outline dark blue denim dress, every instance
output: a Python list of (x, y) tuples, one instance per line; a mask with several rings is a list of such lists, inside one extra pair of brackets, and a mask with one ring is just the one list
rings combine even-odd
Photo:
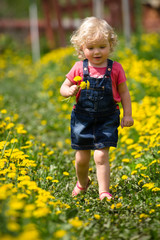
[(106, 73), (104, 74), (103, 78), (96, 78), (90, 77), (88, 69), (88, 61), (86, 58), (83, 62), (83, 81), (87, 82), (87, 79), (90, 83), (90, 89), (82, 89), (77, 104), (74, 105), (71, 116), (71, 145), (73, 149), (79, 150), (100, 149), (111, 146), (116, 147), (118, 139), (118, 127), (120, 122), (119, 117), (120, 113), (118, 105), (115, 102), (113, 98), (112, 88), (111, 73), (113, 61), (108, 58), (108, 65), (106, 69)]

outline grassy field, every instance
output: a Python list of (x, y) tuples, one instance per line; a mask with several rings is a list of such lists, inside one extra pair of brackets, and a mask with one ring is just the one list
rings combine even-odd
[(114, 200), (109, 201), (105, 200), (101, 202), (99, 199), (95, 165), (92, 158), (90, 165), (90, 175), (92, 179), (92, 184), (85, 195), (72, 198), (71, 193), (76, 181), (74, 165), (74, 152), (70, 146), (70, 113), (75, 100), (73, 97), (69, 102), (59, 95), (59, 89), (67, 73), (76, 60), (74, 50), (70, 47), (55, 50), (43, 56), (39, 62), (33, 64), (30, 57), (8, 49), (2, 50), (0, 58), (0, 240), (52, 240), (56, 239), (71, 240), (106, 240), (110, 239), (143, 240), (160, 240), (160, 113), (160, 58), (159, 54), (160, 48), (160, 37), (156, 34), (142, 36), (141, 41), (135, 37), (132, 40), (132, 45), (130, 49), (122, 48), (123, 42), (119, 45), (118, 50), (112, 59), (120, 62), (125, 70), (128, 81), (127, 82), (132, 97), (133, 116), (135, 123), (133, 127), (129, 128), (119, 129), (119, 141), (117, 149), (110, 148), (111, 183), (110, 191), (114, 196)]

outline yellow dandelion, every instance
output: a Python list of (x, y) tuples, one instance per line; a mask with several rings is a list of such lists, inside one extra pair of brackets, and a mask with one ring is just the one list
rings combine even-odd
[(14, 123), (10, 123), (6, 126), (6, 130), (10, 129), (14, 127)]
[(13, 120), (16, 121), (19, 117), (19, 115), (15, 113), (13, 117)]
[(136, 165), (135, 169), (142, 168), (144, 166), (140, 163)]
[(3, 120), (10, 122), (11, 120), (11, 118), (9, 117), (7, 117)]
[(13, 179), (16, 177), (16, 173), (12, 172), (11, 172), (9, 173), (8, 173), (7, 177)]
[(57, 183), (60, 181), (56, 179), (55, 179), (53, 180), (52, 181), (52, 182)]
[(121, 161), (127, 163), (130, 161), (128, 158), (127, 158), (126, 158)]
[(53, 180), (53, 177), (49, 176), (48, 177), (47, 175), (46, 180)]
[(122, 176), (122, 180), (127, 180), (128, 178), (128, 176), (124, 175)]
[(55, 238), (62, 238), (63, 237), (68, 233), (64, 230), (59, 230), (55, 232), (54, 235)]
[(64, 170), (63, 175), (68, 176), (69, 176), (69, 173), (65, 171)]
[(155, 183), (147, 183), (145, 184), (141, 187), (150, 189), (154, 188)]
[(78, 82), (82, 80), (82, 77), (80, 76), (76, 76), (73, 80), (76, 82)]
[(135, 175), (137, 172), (137, 170), (133, 170), (131, 173), (131, 175)]
[(54, 154), (54, 151), (50, 151), (46, 154), (49, 156)]
[(115, 207), (115, 205), (113, 203), (111, 206), (111, 209), (114, 209)]
[(122, 207), (122, 203), (117, 203), (116, 206), (116, 208), (121, 208)]
[(19, 124), (16, 128), (17, 133), (20, 134), (26, 134), (27, 132), (28, 131), (24, 130), (24, 128), (23, 124)]
[(1, 112), (2, 114), (6, 114), (7, 112), (7, 110), (6, 109), (2, 109)]
[(156, 187), (154, 188), (152, 188), (153, 193), (154, 192), (156, 192), (160, 191), (160, 188)]
[(53, 95), (53, 91), (52, 90), (48, 91), (49, 98), (50, 97), (54, 96)]
[(38, 218), (46, 216), (50, 213), (51, 213), (50, 209), (49, 208), (44, 206), (45, 207), (40, 207), (33, 212), (33, 216), (36, 218)]
[(158, 161), (154, 160), (147, 166), (150, 166)]
[(76, 217), (71, 219), (70, 218), (69, 222), (72, 226), (77, 228), (82, 227), (83, 223), (81, 220), (80, 221), (78, 217)]
[(66, 109), (67, 111), (69, 107), (68, 104), (64, 103), (63, 105), (62, 103), (62, 110), (66, 111)]
[(80, 85), (81, 89), (85, 89), (87, 85), (84, 81), (83, 82), (82, 81)]
[(46, 120), (42, 120), (41, 123), (42, 126), (44, 126), (48, 123), (47, 122)]
[(90, 83), (87, 79), (87, 89), (91, 88), (90, 87)]
[(140, 153), (138, 153), (134, 155), (134, 158), (139, 158), (143, 155)]
[(156, 210), (152, 209), (148, 212), (151, 214), (155, 212), (155, 211)]
[(18, 142), (18, 139), (14, 138), (12, 139), (11, 139), (10, 143), (12, 144)]
[(9, 222), (7, 225), (8, 230), (13, 231), (11, 232), (16, 232), (20, 230), (20, 225), (18, 223), (14, 222)]
[(71, 141), (68, 137), (66, 140), (65, 138), (65, 143), (70, 145), (71, 143)]
[(57, 210), (55, 214), (58, 215), (63, 211), (59, 210), (58, 211)]
[(139, 218), (140, 216), (140, 219), (144, 218), (148, 218), (149, 216), (147, 214), (141, 213), (143, 214), (140, 214)]
[(148, 169), (146, 168), (148, 167), (142, 167), (139, 169), (144, 170)]
[(24, 202), (22, 200), (12, 199), (10, 203), (10, 209), (15, 210), (20, 210), (24, 208)]
[(150, 179), (148, 175), (142, 174), (141, 175), (142, 177)]
[(98, 214), (94, 214), (94, 218), (98, 220), (102, 217)]
[(126, 144), (130, 145), (131, 144), (135, 141), (134, 140), (129, 138), (127, 139), (126, 140)]

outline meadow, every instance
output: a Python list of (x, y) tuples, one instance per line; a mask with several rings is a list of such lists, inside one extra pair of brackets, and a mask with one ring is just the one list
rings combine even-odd
[[(69, 240), (105, 240), (109, 239), (138, 240), (160, 240), (160, 113), (160, 58), (159, 54), (160, 48), (160, 36), (156, 34), (143, 34), (140, 39), (133, 36), (131, 48), (125, 48), (122, 40), (112, 59), (120, 62), (126, 73), (128, 86), (131, 94), (134, 124), (131, 128), (119, 128), (119, 138), (118, 147), (110, 149), (111, 184), (110, 191), (114, 195), (114, 200), (105, 200), (101, 202), (99, 199), (95, 165), (92, 158), (90, 165), (89, 173), (92, 183), (86, 194), (72, 198), (71, 194), (76, 181), (74, 162), (75, 164), (74, 152), (70, 146), (70, 115), (75, 98), (66, 101), (59, 93), (59, 89), (65, 78), (66, 74), (77, 59), (72, 47), (57, 49), (43, 56), (39, 62), (33, 64), (30, 56), (8, 48), (1, 51), (0, 56), (0, 190), (0, 240), (52, 240), (56, 239)], [(121, 118), (124, 113), (121, 109)]]

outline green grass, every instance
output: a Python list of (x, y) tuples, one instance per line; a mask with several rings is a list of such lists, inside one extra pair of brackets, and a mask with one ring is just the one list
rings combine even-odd
[[(148, 35), (141, 40), (145, 41), (146, 47), (136, 48), (135, 38), (131, 49), (123, 49), (121, 43), (114, 59), (122, 64), (125, 70), (132, 99), (133, 115), (135, 123), (133, 127), (129, 128), (119, 129), (119, 141), (117, 149), (111, 148), (110, 155), (111, 177), (111, 185), (110, 190), (114, 197), (114, 201), (99, 201), (95, 164), (92, 158), (90, 165), (90, 175), (93, 182), (86, 194), (72, 199), (71, 194), (76, 181), (74, 165), (74, 152), (70, 146), (70, 134), (69, 129), (71, 108), (75, 100), (73, 97), (68, 103), (60, 96), (59, 89), (67, 73), (76, 60), (72, 48), (59, 49), (45, 55), (40, 62), (33, 64), (28, 56), (23, 56), (10, 50), (4, 50), (0, 58), (0, 67), (1, 71), (0, 78), (0, 155), (0, 238), (4, 240), (33, 240), (42, 239), (46, 240), (55, 239), (89, 239), (125, 239), (136, 240), (160, 239), (159, 227), (160, 223), (160, 186), (159, 182), (160, 172), (160, 109), (159, 71), (160, 61), (156, 54), (159, 50), (159, 44), (160, 38), (156, 35), (148, 37)], [(151, 47), (156, 57), (153, 60), (149, 51)], [(140, 46), (145, 46), (143, 41)]]

